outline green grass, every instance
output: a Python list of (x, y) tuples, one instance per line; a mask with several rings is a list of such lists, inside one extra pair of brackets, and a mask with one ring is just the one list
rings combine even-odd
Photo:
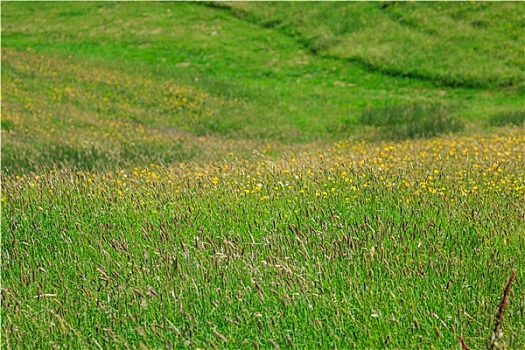
[(228, 4), (236, 15), (266, 27), (276, 28), (295, 38), (311, 51), (319, 55), (360, 62), (371, 69), (397, 76), (416, 77), (447, 86), (495, 86), (518, 85), (522, 87), (525, 63), (523, 48), (525, 44), (524, 32), (525, 5), (521, 3), (492, 4), (486, 3), (447, 3), (441, 4), (390, 2), (378, 3), (317, 3), (305, 4), (286, 2), (273, 5), (262, 3), (239, 2)]
[(516, 125), (519, 126), (525, 124), (525, 111), (516, 111), (512, 112), (506, 112), (508, 113), (503, 112), (495, 115), (490, 118), (490, 124), (494, 126)]
[[(67, 169), (37, 176), (8, 176), (4, 181), (3, 214), (3, 344), (18, 348), (29, 341), (37, 347), (67, 345), (73, 347), (136, 347), (141, 343), (148, 347), (270, 347), (270, 339), (283, 347), (361, 347), (452, 347), (458, 333), (473, 347), (481, 347), (490, 337), (503, 286), (512, 269), (518, 270), (514, 293), (505, 311), (505, 335), (500, 341), (509, 349), (523, 346), (523, 230), (523, 166), (519, 164), (525, 146), (523, 136), (516, 131), (483, 139), (457, 138), (373, 146), (340, 143), (321, 154), (303, 154), (277, 161), (264, 155), (254, 161), (220, 162), (197, 167), (187, 163), (167, 168), (156, 166), (126, 171), (85, 173)], [(478, 151), (489, 158), (476, 160)]]
[(381, 133), (387, 137), (398, 140), (421, 137), (432, 137), (440, 134), (457, 132), (463, 129), (463, 124), (453, 116), (449, 108), (444, 106), (427, 104), (413, 104), (405, 106), (385, 106), (381, 108), (376, 107), (372, 108), (365, 108), (359, 121), (363, 125), (375, 126), (380, 127)]
[[(76, 64), (79, 59), (113, 69), (120, 74), (149, 75), (153, 80), (171, 77), (179, 83), (219, 97), (240, 99), (244, 104), (242, 110), (225, 112), (214, 122), (204, 126), (205, 131), (231, 137), (269, 139), (290, 142), (335, 139), (348, 136), (347, 124), (358, 120), (363, 108), (387, 104), (440, 103), (454, 106), (457, 116), (468, 121), (484, 121), (497, 112), (523, 109), (523, 92), (516, 87), (482, 89), (460, 88), (454, 89), (436, 84), (435, 78), (424, 79), (384, 75), (381, 70), (372, 70), (360, 63), (344, 60), (339, 57), (313, 54), (300, 38), (292, 37), (280, 31), (257, 26), (246, 20), (233, 17), (233, 12), (191, 4), (76, 4), (73, 17), (68, 5), (55, 3), (39, 4), (40, 12), (36, 13), (33, 8), (15, 3), (5, 3), (3, 15), (3, 47), (39, 54), (53, 55), (65, 65)], [(479, 61), (500, 62), (496, 57), (480, 56)], [(363, 4), (362, 13), (373, 15), (369, 4)], [(524, 72), (514, 70), (514, 80), (521, 80)], [(431, 58), (441, 60), (441, 56), (431, 55), (425, 64), (433, 65)], [(4, 75), (9, 77), (10, 66), (3, 64)], [(496, 71), (490, 67), (482, 69), (487, 72)], [(411, 62), (409, 66), (418, 67), (422, 65)], [(28, 85), (39, 85), (37, 79)], [(407, 58), (402, 57), (396, 61), (405, 62)], [(191, 132), (203, 132), (194, 127)], [(337, 130), (344, 130), (343, 134), (338, 136)], [(356, 127), (355, 134), (362, 136)], [(34, 17), (36, 22), (27, 20)]]
[(32, 3), (6, 2), (2, 3), (1, 348), (131, 348), (458, 348), (460, 335), (470, 348), (489, 348), (504, 287), (514, 270), (517, 274), (503, 311), (502, 335), (495, 339), (499, 348), (524, 348), (524, 259), (525, 135), (523, 131), (523, 3), (488, 4), (362, 3)]

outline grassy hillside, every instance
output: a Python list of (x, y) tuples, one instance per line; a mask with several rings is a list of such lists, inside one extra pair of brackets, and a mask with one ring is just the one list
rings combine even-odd
[(371, 69), (398, 76), (415, 77), (448, 86), (523, 86), (525, 61), (523, 48), (525, 44), (525, 3), (509, 2), (504, 4), (486, 3), (444, 3), (440, 4), (404, 2), (360, 3), (317, 3), (303, 4), (288, 2), (274, 4), (238, 2), (228, 4), (236, 15), (267, 27), (275, 28), (295, 38), (312, 52), (325, 56), (360, 62)]
[[(186, 131), (201, 134), (211, 133), (239, 138), (284, 140), (288, 142), (339, 139), (354, 136), (371, 135), (369, 130), (358, 125), (363, 109), (370, 107), (409, 106), (413, 104), (438, 104), (450, 109), (453, 117), (467, 122), (467, 128), (478, 130), (494, 115), (523, 110), (523, 91), (515, 87), (482, 89), (448, 88), (431, 77), (439, 75), (437, 71), (424, 79), (386, 75), (359, 63), (312, 53), (308, 34), (298, 37), (290, 36), (284, 31), (259, 27), (244, 18), (234, 18), (235, 12), (193, 4), (128, 4), (124, 3), (94, 4), (76, 4), (72, 10), (67, 4), (50, 3), (31, 6), (7, 2), (3, 7), (3, 48), (26, 52), (25, 56), (49, 55), (61, 65), (74, 65), (81, 59), (91, 65), (110, 68), (118, 75), (132, 73), (146, 75), (155, 80), (176, 79), (178, 84), (220, 98), (240, 100), (240, 104), (235, 108), (221, 113), (206, 125), (185, 125)], [(449, 48), (443, 48), (438, 55), (429, 55), (419, 63), (394, 55), (388, 57), (419, 70), (449, 56)], [(481, 56), (474, 59), (502, 67), (480, 66), (490, 81), (490, 75), (507, 67), (496, 56)], [(515, 57), (514, 48), (519, 44), (510, 31), (506, 41), (513, 43), (508, 51), (499, 51), (507, 57)], [(4, 60), (2, 69), (6, 85), (17, 72), (11, 73), (10, 61)], [(296, 13), (314, 13), (317, 8), (308, 5)], [(512, 70), (512, 82), (523, 77), (521, 70)], [(371, 4), (363, 4), (362, 12), (373, 17), (375, 12), (367, 9)], [(455, 67), (469, 75), (472, 69), (454, 63)], [(278, 8), (292, 6), (288, 11), (293, 11), (295, 5), (273, 4)], [(91, 104), (83, 108), (89, 113), (96, 113)], [(38, 89), (26, 89), (26, 94), (39, 93)], [(38, 80), (41, 73), (27, 78)], [(415, 52), (411, 49), (403, 48), (403, 52)], [(381, 47), (372, 42), (370, 48)], [(337, 16), (333, 23), (342, 23)], [(380, 37), (374, 33), (369, 39)], [(152, 108), (153, 115), (160, 112)], [(399, 40), (406, 41), (401, 34)]]
[[(2, 2), (1, 235), (1, 349), (105, 348), (134, 349), (181, 348), (458, 348), (460, 335), (471, 348), (524, 348), (525, 214), (525, 155), (523, 67), (523, 4), (421, 3), (292, 3)], [(514, 273), (515, 279), (505, 293), (503, 287)]]

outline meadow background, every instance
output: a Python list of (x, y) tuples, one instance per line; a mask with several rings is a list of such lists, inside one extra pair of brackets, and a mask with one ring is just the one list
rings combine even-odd
[[(162, 3), (38, 3), (2, 2), (1, 231), (1, 348), (63, 348), (461, 348), (460, 336), (470, 348), (525, 348), (524, 287), (525, 225), (525, 3), (246, 3), (240, 2)], [(503, 289), (514, 272), (516, 277), (506, 294)]]

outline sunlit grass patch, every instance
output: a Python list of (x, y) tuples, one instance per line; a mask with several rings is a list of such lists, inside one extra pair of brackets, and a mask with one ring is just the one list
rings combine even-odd
[(524, 10), (523, 3), (508, 3), (498, 6), (494, 4), (460, 3), (435, 4), (431, 3), (314, 3), (307, 4), (293, 3), (274, 4), (235, 2), (227, 5), (239, 17), (266, 27), (275, 28), (295, 38), (307, 48), (316, 54), (360, 62), (372, 70), (377, 70), (392, 75), (428, 79), (441, 85), (478, 87), (485, 86), (519, 86), (523, 82), (524, 63), (522, 14)]

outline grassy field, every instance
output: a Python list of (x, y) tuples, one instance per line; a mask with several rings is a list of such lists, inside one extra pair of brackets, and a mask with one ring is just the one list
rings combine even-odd
[(469, 348), (525, 348), (525, 177), (524, 4), (426, 3), (28, 3), (2, 2), (2, 92), (1, 347), (6, 349), (47, 348), (155, 349), (166, 348), (360, 348), (461, 348), (460, 337)]

